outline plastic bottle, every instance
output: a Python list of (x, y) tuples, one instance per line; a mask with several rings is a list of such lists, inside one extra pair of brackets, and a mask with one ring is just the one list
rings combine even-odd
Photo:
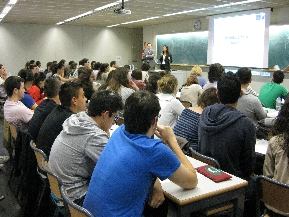
[(276, 100), (276, 110), (279, 111), (281, 110), (281, 101), (282, 103), (280, 95)]

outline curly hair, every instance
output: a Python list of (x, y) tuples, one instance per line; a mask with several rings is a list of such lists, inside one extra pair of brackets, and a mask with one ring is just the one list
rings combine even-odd
[(211, 64), (209, 68), (208, 77), (209, 82), (213, 83), (219, 80), (221, 76), (225, 74), (225, 68), (219, 63), (213, 63), (215, 64)]
[(202, 76), (202, 70), (200, 66), (198, 65), (194, 65), (194, 67), (192, 68), (190, 73), (191, 75)]
[(124, 67), (119, 67), (121, 68), (116, 69), (114, 74), (109, 82), (109, 89), (114, 91), (118, 93), (121, 87), (122, 86), (127, 87), (129, 88), (130, 86), (129, 81), (127, 76), (129, 71), (128, 69)]
[(186, 81), (186, 83), (181, 86), (189, 86), (193, 84), (198, 84), (198, 78), (195, 76), (189, 76)]
[(289, 159), (289, 123), (288, 125), (289, 117), (289, 100), (286, 100), (285, 104), (282, 106), (280, 111), (276, 119), (275, 120), (273, 125), (269, 133), (269, 138), (273, 137), (274, 136), (279, 136), (278, 140), (282, 149), (286, 151), (287, 151), (287, 156)]
[(161, 92), (163, 93), (167, 93), (169, 94), (173, 93), (175, 89), (178, 84), (178, 81), (176, 77), (172, 75), (166, 75), (164, 76), (157, 82)]

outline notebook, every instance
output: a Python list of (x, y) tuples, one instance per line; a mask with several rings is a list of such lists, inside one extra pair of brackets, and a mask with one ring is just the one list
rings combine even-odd
[(209, 165), (206, 165), (196, 168), (197, 171), (217, 183), (219, 182), (228, 180), (232, 178), (232, 176), (224, 172), (223, 171)]

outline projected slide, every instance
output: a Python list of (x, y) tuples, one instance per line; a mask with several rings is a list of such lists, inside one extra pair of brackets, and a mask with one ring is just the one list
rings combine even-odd
[(208, 64), (215, 63), (220, 63), (225, 66), (256, 67), (263, 68), (268, 67), (268, 47), (269, 43), (268, 41), (269, 13), (259, 11), (256, 13), (255, 11), (250, 14), (228, 14), (228, 16), (216, 17), (210, 20), (210, 36), (208, 48)]

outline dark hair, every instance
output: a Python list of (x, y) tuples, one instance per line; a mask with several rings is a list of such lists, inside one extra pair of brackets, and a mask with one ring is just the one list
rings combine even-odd
[(246, 67), (243, 67), (239, 69), (238, 70), (236, 73), (237, 76), (239, 77), (241, 84), (249, 84), (250, 81), (252, 76), (251, 71), (250, 69)]
[(88, 85), (92, 85), (92, 84), (89, 79), (90, 79), (91, 74), (93, 70), (85, 67), (81, 67), (79, 68), (78, 69), (78, 81), (84, 85), (84, 84)]
[(189, 76), (186, 81), (186, 83), (181, 86), (189, 86), (193, 84), (198, 84), (198, 78), (195, 76)]
[[(289, 100), (286, 100), (274, 122), (274, 123), (271, 129), (270, 130), (269, 136), (271, 137), (280, 135), (280, 138), (278, 138), (278, 142), (283, 150), (287, 152), (287, 156), (289, 159), (289, 127), (288, 123), (289, 119)], [(289, 160), (288, 158), (288, 162), (289, 164)]]
[(148, 82), (146, 84), (146, 90), (151, 92), (155, 94), (157, 93), (158, 89), (158, 83), (157, 83), (160, 78), (161, 80), (161, 75), (158, 73), (153, 73), (152, 75), (151, 73), (148, 79)]
[(123, 117), (124, 115), (124, 122), (126, 131), (133, 134), (146, 134), (151, 126), (153, 119), (158, 115), (161, 108), (159, 102), (159, 101), (156, 95), (148, 91), (144, 91), (140, 90), (142, 91), (137, 91), (133, 93), (126, 99)]
[(283, 82), (284, 78), (284, 72), (280, 70), (278, 70), (274, 72), (273, 75), (273, 77), (274, 81), (273, 79), (274, 83), (275, 83), (279, 84)]
[(212, 105), (216, 103), (220, 103), (219, 97), (218, 99), (216, 92), (218, 90), (214, 87), (211, 88), (209, 88), (204, 91), (199, 98), (197, 103), (200, 107), (204, 108), (208, 106)]
[(14, 89), (15, 88), (19, 90), (21, 86), (21, 82), (25, 82), (24, 81), (21, 77), (17, 76), (10, 76), (5, 80), (4, 87), (4, 88), (6, 92), (8, 97), (11, 97), (13, 95)]
[(150, 65), (147, 63), (143, 63), (141, 67), (141, 70), (144, 71), (148, 71), (150, 69)]
[(222, 76), (221, 77), (218, 82), (217, 85), (217, 86), (220, 102), (223, 104), (227, 104), (236, 103), (240, 97), (241, 85), (239, 78), (233, 73), (232, 72), (228, 72), (228, 73)]
[(64, 66), (64, 63), (67, 61), (63, 59), (61, 60), (60, 60), (58, 64), (62, 64), (60, 65)]
[(2, 68), (3, 64), (0, 64), (0, 70)]
[(85, 66), (84, 65), (84, 63), (87, 63), (89, 59), (85, 58), (83, 58), (83, 59), (79, 61), (79, 65)]
[(96, 80), (101, 80), (101, 76), (104, 72), (105, 74), (105, 69), (110, 66), (109, 65), (108, 63), (103, 63), (100, 65), (100, 69), (98, 73), (97, 74)]
[[(51, 66), (53, 63), (51, 62), (47, 62), (46, 67), (47, 65), (47, 70), (49, 66), (50, 68)], [(50, 69), (50, 70), (51, 70), (52, 69)]]
[(44, 86), (44, 92), (47, 97), (48, 98), (52, 98), (58, 95), (60, 90), (61, 84), (62, 84), (59, 78), (60, 77), (48, 77), (50, 78), (46, 79)]
[(129, 69), (130, 71), (131, 67), (130, 65), (129, 65), (125, 65), (122, 67)]
[(35, 60), (30, 60), (29, 63), (31, 65), (35, 65)]
[(72, 65), (70, 64), (74, 63), (73, 59), (72, 61), (69, 61), (68, 65)]
[(96, 62), (97, 61), (91, 61), (91, 66), (92, 70), (94, 66)]
[(129, 81), (127, 77), (128, 73), (128, 69), (123, 67), (119, 67), (121, 68), (116, 69), (116, 71), (111, 79), (109, 83), (110, 89), (118, 93), (119, 91), (121, 86), (128, 87), (130, 87)]
[(99, 69), (101, 65), (101, 63), (100, 62), (96, 62), (93, 67), (94, 70), (99, 70)]
[(33, 81), (33, 73), (30, 71), (26, 69), (21, 69), (18, 74), (18, 76), (20, 76), (24, 81), (24, 83), (29, 81)]
[[(166, 47), (167, 51), (166, 49), (166, 53), (169, 53), (169, 47), (167, 45), (163, 45), (163, 47)], [(165, 52), (163, 51), (162, 51), (163, 53)]]
[(33, 84), (39, 87), (39, 83), (40, 81), (44, 81), (46, 78), (46, 76), (44, 72), (37, 72), (39, 73), (35, 73), (34, 76), (33, 80)]
[(111, 67), (116, 64), (116, 61), (111, 61), (110, 63), (110, 67)]
[(219, 63), (213, 63), (215, 64), (211, 64), (209, 68), (208, 77), (209, 82), (213, 83), (219, 80), (222, 75), (225, 74), (225, 70), (223, 66)]
[(71, 99), (74, 97), (78, 98), (79, 94), (79, 90), (84, 87), (78, 82), (67, 82), (63, 84), (62, 83), (59, 93), (59, 98), (62, 106), (69, 107), (71, 106)]
[(36, 65), (32, 64), (30, 64), (29, 69), (30, 70), (32, 71), (35, 67), (38, 67)]
[(131, 77), (137, 80), (142, 80), (142, 71), (140, 69), (136, 69), (132, 71)]
[(101, 116), (102, 113), (106, 111), (110, 111), (110, 117), (112, 114), (113, 113), (123, 109), (123, 105), (121, 96), (113, 91), (107, 90), (102, 90), (104, 91), (99, 91), (92, 94), (88, 108), (88, 115), (93, 117), (97, 116)]
[(41, 62), (40, 61), (36, 61), (36, 66), (40, 67), (41, 66)]

